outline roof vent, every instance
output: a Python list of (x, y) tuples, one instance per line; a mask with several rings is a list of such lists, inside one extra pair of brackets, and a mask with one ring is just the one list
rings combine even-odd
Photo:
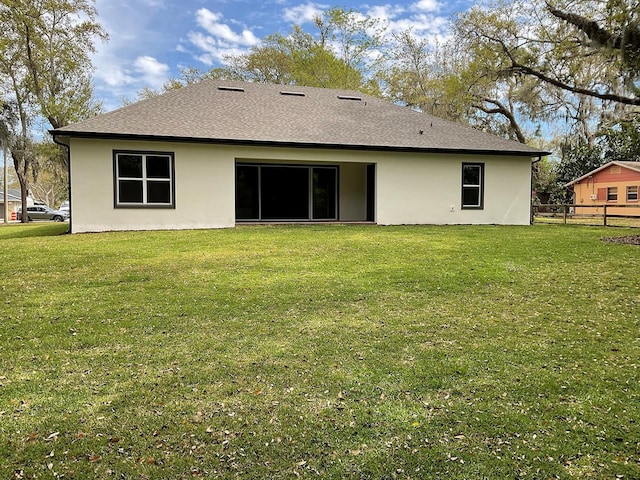
[(292, 96), (298, 96), (302, 97), (306, 96), (306, 94), (301, 92), (291, 91), (281, 91), (279, 92), (281, 95)]
[(362, 101), (362, 98), (357, 96), (339, 95), (338, 95), (337, 99), (345, 100), (358, 101)]
[(231, 91), (244, 92), (245, 90), (245, 89), (240, 87), (226, 86), (217, 86), (218, 90), (227, 91)]

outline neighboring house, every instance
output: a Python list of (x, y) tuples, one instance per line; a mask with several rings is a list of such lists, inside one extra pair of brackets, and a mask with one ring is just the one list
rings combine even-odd
[(317, 221), (370, 222), (381, 224), (530, 224), (531, 164), (545, 152), (355, 92), (314, 88), (206, 80), (51, 132), (56, 142), (70, 146), (71, 232), (232, 227), (243, 222), (313, 222)]
[[(603, 205), (607, 205), (607, 215), (627, 215), (640, 216), (639, 192), (640, 186), (640, 162), (614, 161), (608, 163), (565, 185), (564, 186), (573, 190), (575, 209), (575, 213), (579, 215), (601, 215), (604, 210)], [(615, 207), (618, 205), (627, 205), (624, 207)]]
[[(20, 208), (21, 204), (20, 191), (8, 189), (7, 191), (8, 219), (11, 219), (11, 214), (16, 213)], [(0, 188), (0, 219), (4, 220), (5, 207), (4, 204), (4, 191)]]

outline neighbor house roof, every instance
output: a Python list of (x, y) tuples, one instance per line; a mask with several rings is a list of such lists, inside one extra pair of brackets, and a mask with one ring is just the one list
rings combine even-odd
[(128, 138), (252, 145), (263, 145), (380, 150), (446, 151), (539, 156), (548, 153), (533, 148), (382, 100), (375, 97), (352, 91), (214, 80), (206, 80), (52, 131), (52, 135), (61, 136), (99, 138)]
[[(7, 191), (7, 197), (8, 201), (17, 202), (21, 202), (21, 198), (20, 196), (21, 194), (19, 190), (15, 190), (9, 189)], [(4, 192), (1, 188), (0, 191), (0, 201), (2, 201), (4, 196)]]
[(632, 161), (613, 161), (605, 164), (598, 168), (593, 170), (578, 178), (564, 185), (564, 187), (568, 187), (577, 183), (592, 176), (597, 173), (613, 165), (617, 165), (640, 173), (640, 162)]

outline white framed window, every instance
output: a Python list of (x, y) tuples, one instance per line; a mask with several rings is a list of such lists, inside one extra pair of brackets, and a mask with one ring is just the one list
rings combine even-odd
[(627, 186), (626, 189), (626, 201), (629, 202), (637, 202), (638, 200), (638, 186)]
[(484, 209), (484, 163), (462, 163), (462, 192), (461, 209)]
[(171, 152), (114, 151), (113, 155), (114, 171), (114, 207), (119, 208), (135, 208), (139, 207), (152, 208), (175, 208), (174, 156)]
[(616, 187), (607, 187), (607, 201), (610, 202), (617, 202), (618, 198), (618, 188)]

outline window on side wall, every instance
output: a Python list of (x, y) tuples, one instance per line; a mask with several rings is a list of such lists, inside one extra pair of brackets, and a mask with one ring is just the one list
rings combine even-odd
[(484, 163), (462, 163), (462, 209), (483, 209), (484, 203)]
[(637, 202), (638, 200), (638, 186), (627, 186), (626, 189), (626, 201), (629, 202)]
[(117, 208), (137, 207), (152, 208), (175, 208), (174, 161), (174, 153), (168, 152), (114, 151), (114, 203)]
[(617, 202), (618, 198), (618, 191), (617, 187), (608, 187), (607, 190), (607, 201), (610, 202)]

